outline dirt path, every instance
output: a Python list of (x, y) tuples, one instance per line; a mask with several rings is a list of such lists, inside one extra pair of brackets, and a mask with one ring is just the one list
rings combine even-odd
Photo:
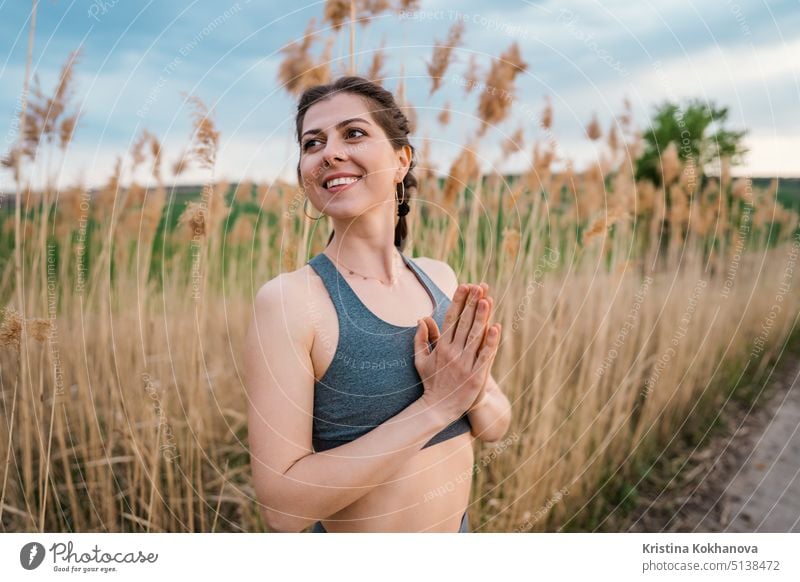
[(764, 430), (756, 441), (751, 454), (745, 461), (740, 471), (731, 478), (725, 492), (725, 507), (729, 512), (724, 513), (724, 532), (800, 532), (800, 378), (800, 359), (795, 358), (794, 375), (789, 374), (783, 379), (789, 386), (787, 390), (779, 392), (769, 403), (770, 411), (774, 411)]
[(613, 531), (664, 532), (800, 532), (800, 354), (784, 352), (770, 377), (760, 381), (767, 384), (767, 399), (752, 409), (743, 405), (729, 411), (723, 410), (725, 428), (702, 449), (689, 451), (686, 456), (672, 457), (674, 472), (661, 483), (650, 483), (643, 488), (636, 509), (620, 521), (614, 520)]

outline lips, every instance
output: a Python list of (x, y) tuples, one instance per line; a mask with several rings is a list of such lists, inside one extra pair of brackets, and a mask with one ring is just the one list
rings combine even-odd
[(329, 192), (339, 192), (351, 186), (359, 181), (364, 176), (353, 174), (340, 173), (329, 176), (323, 181), (323, 185)]

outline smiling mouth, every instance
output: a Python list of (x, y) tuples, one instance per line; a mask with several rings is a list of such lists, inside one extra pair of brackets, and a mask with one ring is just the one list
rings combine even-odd
[(351, 177), (336, 178), (328, 181), (323, 186), (330, 192), (336, 193), (344, 190), (361, 180), (363, 176), (356, 177)]

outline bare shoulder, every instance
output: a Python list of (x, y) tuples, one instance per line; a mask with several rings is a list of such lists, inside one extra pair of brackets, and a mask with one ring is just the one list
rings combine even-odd
[(269, 317), (281, 319), (281, 323), (293, 331), (294, 339), (310, 345), (313, 338), (313, 329), (307, 318), (302, 315), (306, 312), (313, 293), (313, 277), (309, 276), (311, 268), (306, 265), (294, 271), (281, 273), (269, 280), (260, 287), (256, 294), (253, 309), (255, 318)]
[(417, 257), (413, 259), (443, 292), (451, 301), (458, 285), (457, 275), (449, 264), (443, 261), (427, 257)]

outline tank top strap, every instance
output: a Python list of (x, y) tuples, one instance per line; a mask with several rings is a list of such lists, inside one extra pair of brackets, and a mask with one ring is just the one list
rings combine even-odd
[(307, 262), (321, 278), (335, 307), (338, 314), (347, 313), (351, 313), (353, 309), (357, 309), (361, 303), (350, 286), (343, 278), (341, 274), (328, 257), (324, 253), (320, 253)]
[(406, 255), (402, 255), (406, 261), (406, 262), (417, 274), (424, 283), (436, 300), (437, 304), (441, 303), (443, 301), (447, 302), (449, 299), (444, 293), (422, 269), (418, 265), (415, 261)]
[[(339, 317), (340, 324), (349, 326), (354, 323), (353, 318), (358, 319), (359, 325), (364, 325), (370, 321), (394, 328), (399, 326), (390, 326), (369, 311), (337, 268), (326, 254), (321, 252), (307, 262), (315, 270), (322, 280)], [(401, 253), (402, 258), (406, 264), (416, 275), (419, 280), (427, 290), (434, 302), (434, 318), (441, 325), (445, 313), (451, 301), (423, 270), (409, 257)]]

